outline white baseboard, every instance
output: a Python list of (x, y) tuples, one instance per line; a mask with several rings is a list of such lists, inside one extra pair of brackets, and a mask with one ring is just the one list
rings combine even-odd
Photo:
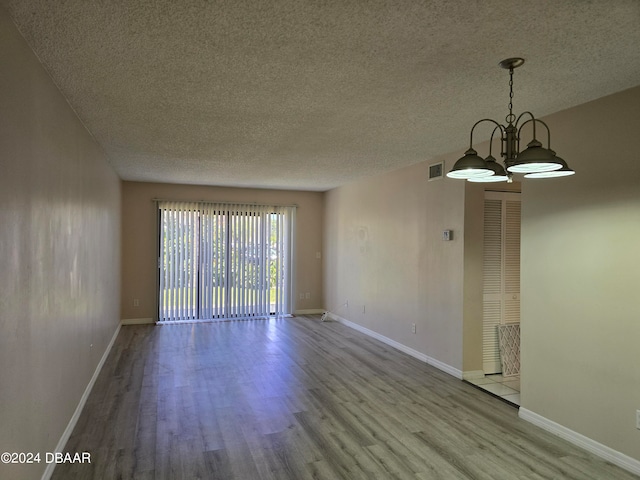
[(156, 323), (154, 319), (152, 318), (133, 318), (131, 319), (121, 319), (121, 325), (133, 325), (150, 324), (154, 324)]
[(463, 379), (462, 371), (420, 352), (398, 342), (360, 325), (345, 319), (331, 312), (327, 312), (329, 317), (338, 322), (372, 337), (413, 357), (437, 368), (459, 379)]
[(525, 408), (520, 407), (519, 412), (519, 417), (576, 445), (600, 457), (609, 462), (637, 475), (640, 475), (640, 460), (635, 459), (615, 450), (592, 439), (561, 425)]
[[(76, 425), (91, 391), (108, 356), (121, 328), (119, 323), (112, 337), (85, 390), (75, 410), (54, 451), (57, 452), (63, 452), (64, 448)], [(49, 480), (53, 473), (56, 463), (54, 462), (48, 464), (41, 478), (43, 480)]]
[(303, 310), (298, 310), (294, 311), (294, 315), (320, 315), (322, 314), (326, 311), (322, 309), (301, 309)]

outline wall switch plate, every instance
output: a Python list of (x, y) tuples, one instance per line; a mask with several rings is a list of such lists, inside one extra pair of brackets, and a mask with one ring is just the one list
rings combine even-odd
[(453, 240), (453, 231), (451, 230), (444, 230), (443, 233), (443, 241), (449, 241)]
[(412, 333), (416, 334), (414, 333), (416, 333), (416, 325), (414, 322), (411, 327)]
[(133, 306), (135, 307), (139, 307), (139, 299), (134, 299), (133, 302)]
[(640, 430), (640, 410), (637, 410), (636, 413), (636, 428)]

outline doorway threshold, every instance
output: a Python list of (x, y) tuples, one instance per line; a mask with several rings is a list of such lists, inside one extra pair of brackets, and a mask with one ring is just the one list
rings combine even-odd
[(491, 374), (479, 378), (464, 380), (467, 383), (487, 393), (516, 407), (520, 407), (520, 375), (504, 377), (502, 374)]

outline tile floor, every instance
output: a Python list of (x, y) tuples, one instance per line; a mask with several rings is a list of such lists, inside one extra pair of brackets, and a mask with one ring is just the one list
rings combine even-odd
[(476, 378), (465, 380), (470, 383), (499, 397), (517, 406), (520, 406), (520, 377), (516, 376), (504, 377), (500, 374), (493, 374), (491, 375), (487, 375), (483, 378)]

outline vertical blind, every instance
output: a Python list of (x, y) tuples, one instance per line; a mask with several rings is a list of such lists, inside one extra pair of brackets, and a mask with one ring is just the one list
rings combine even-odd
[(162, 201), (158, 203), (159, 213), (159, 321), (166, 321), (283, 315), (291, 312), (291, 291), (293, 236), (295, 207)]

